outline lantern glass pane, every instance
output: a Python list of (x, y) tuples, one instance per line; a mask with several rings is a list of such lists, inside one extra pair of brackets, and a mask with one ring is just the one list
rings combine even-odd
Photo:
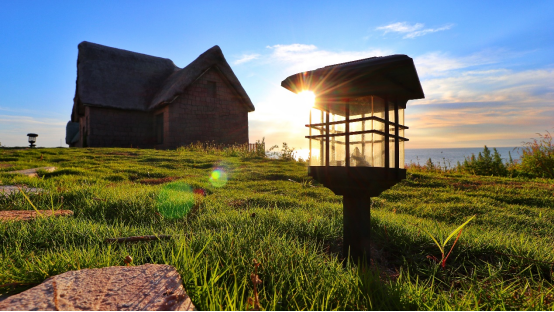
[(396, 168), (395, 163), (395, 144), (396, 140), (395, 135), (396, 135), (395, 116), (394, 103), (390, 101), (389, 100), (388, 107), (388, 112), (389, 122), (392, 122), (390, 123), (388, 128), (389, 136), (389, 168)]
[(349, 101), (350, 109), (350, 119), (361, 118), (363, 114), (367, 117), (368, 117), (372, 115), (372, 109), (373, 111), (372, 103), (373, 97), (371, 96), (364, 96), (366, 97), (362, 97), (354, 98)]
[[(345, 151), (345, 132), (346, 126), (345, 122), (340, 124), (329, 124), (329, 132), (331, 135), (336, 134), (340, 134), (337, 136), (333, 136), (329, 137), (329, 166), (346, 166), (345, 160), (346, 156)], [(331, 123), (339, 121), (344, 121), (345, 117), (338, 114), (330, 113), (329, 116), (329, 120)]]
[(384, 136), (373, 133), (368, 133), (364, 134), (349, 135), (350, 151), (350, 167), (384, 167), (384, 154), (385, 150), (384, 145)]
[[(309, 166), (324, 166), (324, 155), (321, 153), (324, 153), (324, 138), (318, 137), (320, 138), (309, 138)], [(312, 108), (311, 107), (309, 117), (309, 136), (316, 136), (325, 134), (325, 125), (316, 125), (324, 122), (324, 112), (318, 109)]]
[(350, 133), (359, 131), (370, 130), (365, 128), (366, 123), (363, 121), (358, 121), (354, 122), (350, 122), (349, 125), (349, 131)]
[(399, 164), (399, 168), (401, 169), (405, 168), (405, 161), (404, 146), (404, 142), (402, 139), (399, 143), (399, 159), (400, 157)]
[(309, 165), (312, 166), (324, 166), (325, 164), (325, 159), (324, 152), (325, 154), (324, 142), (324, 138), (320, 138), (322, 139), (310, 139), (310, 147), (311, 145), (310, 154), (310, 158)]
[[(375, 96), (373, 98), (373, 112), (372, 116), (377, 117), (384, 120), (385, 118), (385, 100), (379, 97)], [(385, 125), (382, 121), (378, 120), (371, 120), (373, 121), (368, 121), (372, 123), (371, 129), (376, 130), (383, 132), (385, 131)]]
[(389, 101), (388, 105), (389, 113), (389, 121), (391, 122), (395, 122), (394, 104), (394, 102), (390, 101)]
[(395, 138), (392, 136), (390, 136), (389, 139), (389, 168), (395, 168)]
[(383, 132), (384, 132), (384, 123), (378, 120), (366, 120), (364, 121), (360, 121), (350, 122), (349, 125), (349, 132), (365, 131), (376, 130)]
[(373, 142), (374, 136), (373, 132), (368, 134), (363, 134), (362, 137), (362, 148), (363, 146), (362, 152), (366, 158), (370, 166), (374, 167), (375, 166), (374, 155), (373, 156), (374, 150), (374, 144)]
[(367, 123), (366, 128), (367, 128), (379, 131), (384, 133), (385, 131), (385, 123), (379, 120), (369, 120), (371, 121), (367, 121)]
[[(389, 113), (388, 111), (389, 118), (389, 122), (394, 123), (395, 123), (395, 117), (394, 104), (393, 102), (389, 102)], [(394, 124), (390, 124), (389, 127), (389, 135), (394, 136), (396, 131), (395, 126)], [(395, 155), (394, 154), (390, 154), (393, 155)], [(391, 152), (392, 153), (392, 149)]]
[[(316, 138), (311, 138), (309, 141), (309, 166), (325, 166), (325, 137), (318, 137)], [(309, 136), (318, 136), (326, 134), (326, 129), (325, 125), (321, 125), (326, 120), (324, 119), (325, 113), (321, 110), (312, 108), (310, 111), (310, 119)]]
[(373, 139), (371, 143), (372, 147), (373, 165), (375, 167), (384, 167), (385, 165), (384, 159), (385, 159), (385, 137), (379, 134), (373, 134)]
[[(401, 169), (405, 168), (405, 157), (404, 146), (404, 142), (402, 139), (399, 143), (399, 166)], [(398, 123), (401, 125), (404, 125), (404, 109), (399, 109), (398, 116), (399, 114), (399, 119)], [(404, 129), (400, 129), (399, 132), (399, 136), (401, 137), (405, 137), (404, 134)]]
[(337, 136), (335, 137), (330, 137), (329, 142), (330, 146), (329, 151), (329, 166), (346, 166), (345, 159), (345, 136)]
[(400, 125), (404, 125), (404, 109), (399, 109), (399, 123)]
[(372, 157), (366, 153), (364, 144), (362, 144), (362, 135), (350, 135), (350, 166), (353, 167), (366, 167), (370, 166), (368, 159)]
[(375, 96), (373, 96), (373, 116), (379, 117), (384, 119), (385, 104), (385, 100), (382, 98)]
[[(345, 123), (342, 123), (338, 124), (333, 124), (329, 125), (329, 130), (330, 134), (344, 134), (345, 132)], [(331, 122), (344, 121), (346, 117), (335, 114), (329, 114), (330, 123)]]

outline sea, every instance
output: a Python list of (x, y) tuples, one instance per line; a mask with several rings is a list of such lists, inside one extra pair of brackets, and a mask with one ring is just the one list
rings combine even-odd
[[(412, 163), (414, 164), (425, 165), (430, 158), (435, 165), (439, 165), (442, 167), (451, 168), (456, 166), (458, 161), (463, 164), (464, 159), (470, 157), (473, 153), (477, 158), (479, 152), (483, 153), (483, 147), (477, 148), (444, 148), (422, 149), (405, 149), (405, 163), (408, 164)], [(507, 163), (509, 159), (509, 152), (514, 160), (518, 160), (521, 152), (519, 147), (497, 147), (496, 149), (505, 163)], [(493, 147), (488, 147), (491, 152), (491, 156), (494, 152)]]

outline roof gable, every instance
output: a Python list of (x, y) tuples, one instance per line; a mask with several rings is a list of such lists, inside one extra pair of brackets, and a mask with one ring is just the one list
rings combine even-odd
[(166, 80), (163, 86), (151, 101), (149, 109), (153, 109), (165, 103), (169, 103), (177, 96), (183, 93), (185, 89), (211, 68), (216, 67), (219, 71), (228, 81), (231, 86), (238, 94), (247, 108), (249, 112), (254, 111), (255, 109), (249, 97), (225, 59), (219, 46), (216, 45), (202, 54), (185, 68), (173, 72)]

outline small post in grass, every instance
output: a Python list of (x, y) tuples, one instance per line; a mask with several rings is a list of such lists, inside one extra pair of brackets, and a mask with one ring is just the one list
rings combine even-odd
[(370, 215), (371, 197), (376, 196), (407, 177), (404, 167), (404, 142), (409, 140), (404, 137), (404, 130), (409, 129), (404, 124), (404, 112), (408, 100), (425, 98), (412, 58), (405, 55), (392, 55), (383, 57), (374, 57), (351, 62), (327, 66), (316, 70), (295, 74), (282, 81), (281, 86), (293, 92), (303, 94), (307, 91), (313, 92), (308, 125), (309, 133), (309, 161), (308, 174), (338, 195), (343, 195), (343, 255), (349, 255), (355, 259), (364, 257), (369, 261), (370, 251)]
[(37, 136), (38, 138), (38, 134), (33, 133), (29, 133), (27, 134), (28, 138), (28, 142), (30, 143), (30, 148), (36, 147), (35, 143), (36, 141)]

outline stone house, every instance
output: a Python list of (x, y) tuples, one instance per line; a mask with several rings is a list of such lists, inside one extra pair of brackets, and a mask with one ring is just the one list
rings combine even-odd
[(73, 147), (111, 147), (174, 148), (199, 141), (225, 144), (248, 143), (248, 113), (255, 109), (250, 99), (225, 59), (219, 46), (212, 47), (187, 66), (182, 68), (177, 67), (171, 60), (105, 46), (84, 41), (78, 45), (77, 77), (74, 101), (71, 117), (66, 129), (66, 143)]

